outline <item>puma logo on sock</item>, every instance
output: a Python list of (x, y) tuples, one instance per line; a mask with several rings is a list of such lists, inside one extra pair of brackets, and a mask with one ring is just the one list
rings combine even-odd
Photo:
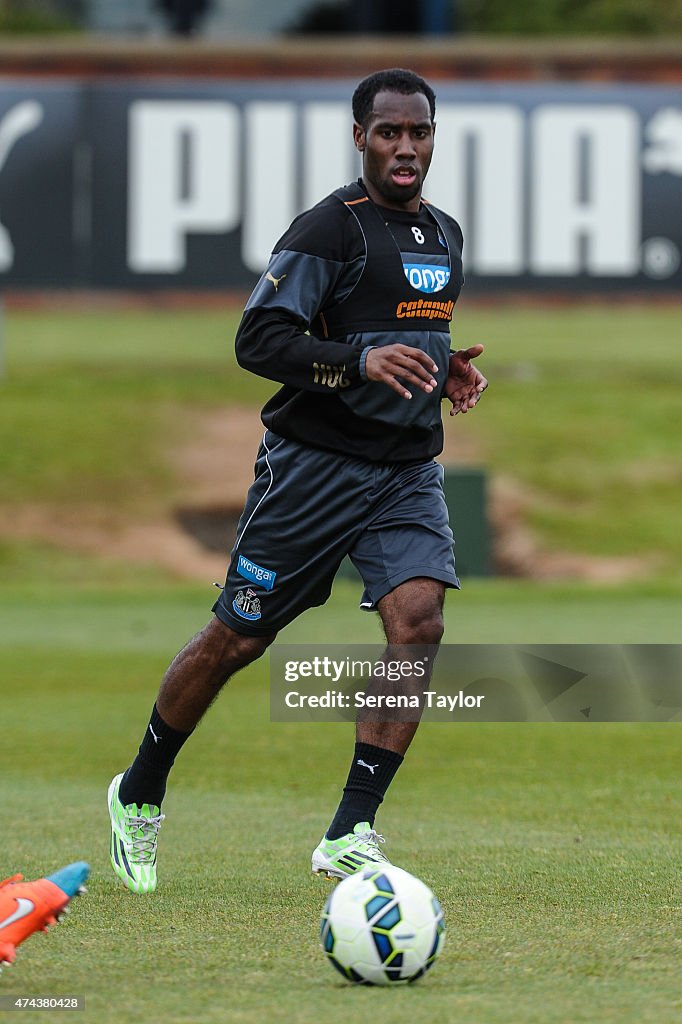
[(356, 763), (358, 766), (362, 766), (366, 768), (370, 771), (373, 776), (376, 768), (379, 767), (379, 764), (371, 765), (367, 763), (362, 759), (358, 759)]
[(155, 733), (151, 724), (149, 724), (149, 730), (151, 733), (153, 737), (155, 743), (158, 743), (160, 740), (162, 738)]

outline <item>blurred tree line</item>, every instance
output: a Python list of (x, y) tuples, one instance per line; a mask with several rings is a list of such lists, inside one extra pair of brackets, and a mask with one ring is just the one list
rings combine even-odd
[[(21, 34), (79, 31), (87, 27), (89, 9), (92, 5), (92, 0), (0, 0), (0, 35), (12, 33)], [(159, 10), (166, 19), (171, 32), (181, 35), (189, 35), (199, 26), (202, 17), (210, 7), (212, 0), (137, 0), (142, 19), (153, 10)]]
[(440, 35), (466, 33), (542, 36), (599, 35), (652, 36), (682, 33), (682, 0), (524, 0), (520, 4), (507, 0), (367, 0), (319, 0), (311, 3), (291, 27), (290, 32), (328, 33), (357, 31), (381, 34), (406, 34), (434, 32)]
[(19, 34), (64, 32), (77, 30), (81, 26), (85, 7), (85, 0), (0, 0), (0, 34), (14, 33)]
[(646, 35), (651, 36), (682, 32), (682, 0), (526, 0), (521, 4), (511, 3), (507, 0), (459, 0), (453, 7), (460, 30), (468, 32), (528, 35)]
[[(657, 36), (682, 33), (682, 0), (525, 0), (521, 4), (507, 0), (348, 0), (310, 0), (288, 29), (289, 34), (306, 33), (346, 34), (356, 32), (382, 35), (435, 33), (441, 36), (464, 33), (529, 36), (575, 36), (586, 35)], [(0, 35), (12, 33), (37, 33), (80, 30), (86, 27), (91, 0), (0, 0)], [(170, 30), (178, 34), (189, 34), (201, 25), (202, 16), (213, 6), (219, 6), (222, 0), (139, 0), (141, 7), (154, 8), (164, 13)]]

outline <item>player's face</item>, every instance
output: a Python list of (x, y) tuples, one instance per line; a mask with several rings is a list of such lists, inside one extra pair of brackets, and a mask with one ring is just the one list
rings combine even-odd
[(363, 178), (371, 200), (385, 207), (415, 212), (419, 208), (422, 186), (430, 164), (433, 151), (435, 126), (431, 119), (428, 98), (421, 92), (407, 95), (383, 90), (376, 95), (366, 129), (354, 124), (354, 139), (356, 147), (363, 154)]

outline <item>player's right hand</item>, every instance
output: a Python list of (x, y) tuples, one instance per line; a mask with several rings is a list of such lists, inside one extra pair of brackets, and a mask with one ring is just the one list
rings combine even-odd
[(367, 355), (365, 365), (365, 374), (368, 380), (385, 383), (405, 399), (412, 399), (412, 393), (404, 387), (407, 383), (415, 385), (430, 394), (439, 385), (433, 375), (439, 371), (431, 356), (417, 348), (398, 343), (390, 345), (372, 348)]

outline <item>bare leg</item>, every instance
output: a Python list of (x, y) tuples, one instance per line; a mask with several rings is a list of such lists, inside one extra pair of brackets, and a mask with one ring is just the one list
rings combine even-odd
[(277, 634), (259, 638), (248, 637), (237, 633), (225, 625), (216, 616), (178, 653), (165, 674), (152, 714), (137, 755), (121, 781), (119, 797), (125, 805), (133, 803), (160, 806), (165, 794), (167, 777), (180, 750), (229, 677), (261, 655)]
[(236, 672), (261, 656), (277, 634), (272, 634), (265, 637), (251, 637), (238, 634), (215, 617), (176, 655), (164, 676), (156, 703), (159, 714), (173, 729), (188, 733), (192, 731), (216, 697), (227, 680)]
[(216, 617), (199, 632), (176, 656), (167, 671), (136, 757), (126, 771), (112, 780), (109, 793), (112, 834), (111, 858), (114, 871), (129, 889), (138, 893), (153, 892), (156, 887), (156, 841), (161, 819), (160, 810), (165, 794), (168, 775), (181, 748), (228, 678), (235, 672), (260, 656), (274, 638), (274, 634), (263, 638), (246, 637), (230, 629)]
[[(417, 729), (423, 689), (428, 685), (428, 678), (401, 677), (395, 684), (376, 676), (367, 687), (380, 694), (419, 694), (420, 707), (392, 711), (388, 714), (383, 708), (365, 709), (358, 715), (356, 726), (356, 743), (350, 770), (341, 801), (326, 835), (326, 840), (333, 841), (351, 832), (357, 823), (374, 821), (374, 817)], [(429, 578), (416, 578), (401, 585), (381, 600), (378, 605), (388, 644), (384, 658), (414, 661), (428, 655), (431, 666), (443, 632), (442, 610), (445, 585)], [(316, 851), (312, 864), (329, 868), (330, 861), (327, 853)], [(408, 653), (402, 645), (411, 645)]]
[[(425, 649), (425, 653), (432, 653), (441, 640), (444, 626), (442, 613), (445, 589), (441, 582), (433, 579), (420, 577), (406, 581), (379, 601), (378, 608), (382, 620), (388, 645), (410, 645)], [(357, 741), (390, 750), (402, 755), (406, 752), (418, 727), (419, 721), (378, 721), (371, 718), (357, 721), (356, 734)], [(420, 657), (420, 652), (414, 651), (413, 657)]]

